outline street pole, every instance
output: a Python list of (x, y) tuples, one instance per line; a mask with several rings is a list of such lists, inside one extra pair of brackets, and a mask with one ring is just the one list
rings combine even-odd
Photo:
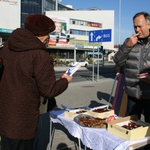
[(119, 17), (118, 21), (119, 19), (118, 30), (118, 46), (120, 46), (120, 42), (121, 30), (121, 0), (119, 0)]
[(42, 3), (42, 14), (46, 13), (44, 11), (45, 4), (45, 1), (43, 0)]
[(101, 45), (102, 57), (102, 65), (104, 68), (104, 50), (102, 45)]
[(100, 45), (99, 43), (98, 52), (98, 56), (97, 54), (98, 58), (97, 69), (97, 82), (99, 82), (99, 53)]
[(74, 38), (74, 64), (76, 61), (76, 48), (77, 50), (76, 45), (76, 38)]
[(92, 80), (94, 83), (94, 43), (93, 45), (93, 63), (92, 76)]
[(55, 0), (55, 11), (58, 11), (58, 0)]

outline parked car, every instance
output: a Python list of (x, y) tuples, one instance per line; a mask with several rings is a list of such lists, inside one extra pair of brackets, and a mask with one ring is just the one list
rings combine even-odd
[(94, 61), (94, 65), (97, 65), (98, 64), (98, 60), (99, 62), (99, 65), (103, 65), (104, 63), (104, 61), (103, 60), (99, 60), (98, 59)]
[(88, 61), (84, 60), (79, 60), (78, 62), (80, 63), (81, 67), (87, 67), (89, 65)]
[[(84, 60), (78, 60), (80, 61), (76, 61), (80, 63), (81, 67), (87, 67), (89, 65), (88, 61)], [(73, 66), (74, 62), (71, 62), (67, 65), (69, 66)]]

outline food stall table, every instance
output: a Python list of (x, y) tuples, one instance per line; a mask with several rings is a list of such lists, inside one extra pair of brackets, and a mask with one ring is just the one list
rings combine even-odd
[(69, 132), (71, 135), (77, 138), (78, 138), (79, 144), (79, 149), (81, 150), (81, 146), (80, 141), (80, 139), (85, 146), (85, 150), (87, 147), (93, 150), (127, 150), (133, 150), (133, 149), (141, 147), (145, 145), (150, 141), (150, 137), (146, 137), (142, 139), (130, 141), (127, 141), (121, 138), (110, 133), (105, 129), (99, 128), (95, 128), (83, 127), (74, 121), (65, 117), (64, 114), (64, 110), (54, 110), (49, 113), (50, 118), (50, 146), (51, 148), (52, 140), (51, 134), (52, 128), (52, 123), (59, 123), (65, 127)]

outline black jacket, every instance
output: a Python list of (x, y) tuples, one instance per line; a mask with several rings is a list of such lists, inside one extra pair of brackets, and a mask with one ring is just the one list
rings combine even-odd
[(137, 44), (132, 47), (130, 47), (126, 45), (126, 40), (124, 43), (120, 48), (113, 58), (113, 59), (117, 66), (120, 66), (125, 65), (125, 72), (124, 70), (125, 76), (125, 90), (127, 94), (128, 95), (134, 97), (138, 99), (150, 99), (150, 84), (147, 83), (142, 81), (135, 76), (140, 73), (145, 71), (145, 70), (149, 72), (150, 70), (150, 37), (149, 37), (142, 40), (139, 40)]

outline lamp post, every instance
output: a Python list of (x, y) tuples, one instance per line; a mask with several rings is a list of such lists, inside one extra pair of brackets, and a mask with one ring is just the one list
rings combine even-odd
[(58, 11), (58, 0), (55, 0), (55, 11)]
[(119, 0), (119, 17), (118, 21), (119, 19), (118, 26), (118, 44), (120, 47), (120, 43), (121, 31), (121, 0)]
[(67, 42), (69, 40), (70, 42), (70, 39), (74, 40), (74, 64), (76, 61), (76, 51), (78, 48), (76, 46), (76, 37), (70, 37), (70, 35), (66, 37)]
[(76, 38), (74, 38), (74, 64), (76, 61), (76, 49), (77, 51), (76, 42)]

